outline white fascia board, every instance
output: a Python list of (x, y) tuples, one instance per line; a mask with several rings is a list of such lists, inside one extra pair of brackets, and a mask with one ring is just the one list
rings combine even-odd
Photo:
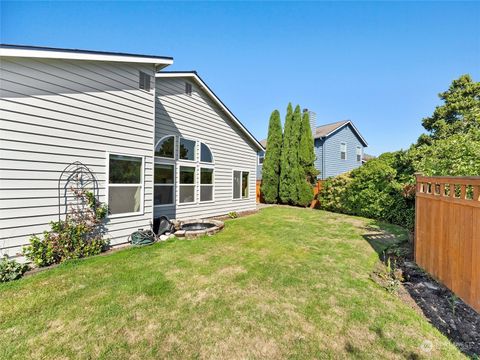
[(223, 103), (210, 89), (203, 81), (195, 72), (179, 72), (163, 73), (159, 72), (154, 75), (158, 78), (173, 78), (184, 77), (193, 78), (200, 87), (200, 88), (204, 90), (215, 103), (219, 106), (244, 133), (252, 142), (256, 144), (259, 150), (265, 150), (258, 140), (257, 140), (235, 116)]
[(161, 65), (165, 66), (173, 64), (173, 59), (151, 57), (120, 55), (99, 54), (75, 52), (26, 49), (18, 49), (0, 48), (0, 57), (15, 57), (38, 58), (63, 59), (76, 60), (104, 61), (119, 62), (154, 64), (159, 67)]
[(368, 147), (368, 143), (366, 141), (355, 126), (352, 121), (350, 121), (350, 120), (323, 136), (320, 138), (325, 138), (329, 136), (333, 133), (346, 126), (350, 124), (354, 130), (355, 132), (363, 142), (364, 143), (366, 147)]

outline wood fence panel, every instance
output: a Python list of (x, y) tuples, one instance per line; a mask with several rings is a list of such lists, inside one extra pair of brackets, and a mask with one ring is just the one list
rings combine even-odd
[(480, 312), (480, 181), (480, 177), (431, 177), (417, 176), (416, 197), (415, 260), (419, 266), (423, 268), (448, 287), (473, 308)]

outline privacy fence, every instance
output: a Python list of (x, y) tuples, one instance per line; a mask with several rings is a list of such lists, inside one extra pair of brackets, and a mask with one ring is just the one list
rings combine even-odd
[(435, 277), (476, 310), (480, 312), (480, 177), (427, 177), (419, 175), (417, 179), (416, 194), (415, 257), (417, 264)]
[[(317, 195), (319, 192), (321, 188), (324, 181), (325, 180), (318, 180), (316, 184), (313, 187), (314, 200), (311, 203), (310, 208), (315, 208), (319, 207), (319, 202), (317, 199)], [(256, 183), (256, 199), (257, 203), (261, 203), (263, 202), (263, 198), (261, 192), (261, 180), (257, 180)]]

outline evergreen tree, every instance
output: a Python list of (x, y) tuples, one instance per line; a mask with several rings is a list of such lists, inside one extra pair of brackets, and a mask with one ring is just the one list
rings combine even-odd
[(308, 112), (304, 112), (301, 121), (298, 156), (299, 162), (299, 169), (298, 198), (298, 205), (303, 206), (308, 206), (313, 199), (313, 190), (312, 186), (316, 181), (316, 177), (319, 173), (315, 168), (314, 162), (316, 158), (314, 150), (314, 142), (311, 129)]
[(311, 184), (315, 184), (316, 178), (319, 173), (315, 168), (314, 162), (316, 158), (314, 147), (314, 142), (312, 134), (312, 130), (310, 125), (309, 116), (308, 112), (304, 112), (302, 117), (301, 130), (299, 150), (299, 161), (304, 171), (305, 177)]
[(263, 198), (266, 203), (276, 203), (278, 200), (280, 176), (280, 165), (282, 149), (282, 128), (279, 111), (276, 110), (272, 112), (269, 122), (269, 127), (266, 148), (267, 146), (268, 151), (266, 151), (262, 171), (262, 178), (261, 191)]
[[(292, 166), (290, 166), (291, 150), (292, 131), (293, 119), (293, 111), (291, 103), (289, 103), (287, 108), (287, 112), (285, 120), (281, 156), (280, 169), (279, 198), (280, 202), (286, 204), (290, 203), (292, 188), (293, 179), (294, 179)], [(295, 184), (293, 184), (294, 193), (296, 191)]]

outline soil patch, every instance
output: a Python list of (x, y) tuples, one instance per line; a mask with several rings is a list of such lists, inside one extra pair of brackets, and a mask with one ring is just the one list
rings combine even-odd
[(429, 321), (433, 325), (448, 338), (464, 353), (474, 359), (480, 357), (480, 314), (467, 305), (451, 291), (417, 266), (413, 261), (411, 244), (406, 241), (400, 244), (396, 244), (388, 248), (381, 253), (380, 258), (388, 268), (382, 272), (376, 269), (370, 278), (388, 290), (396, 292), (402, 300), (424, 315)]

